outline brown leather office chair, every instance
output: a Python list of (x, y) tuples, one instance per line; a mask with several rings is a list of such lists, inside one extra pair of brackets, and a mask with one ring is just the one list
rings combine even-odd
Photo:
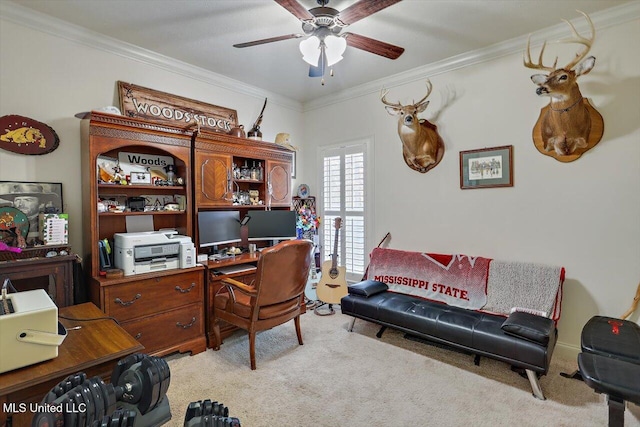
[(311, 262), (313, 243), (307, 240), (293, 240), (282, 242), (270, 248), (262, 250), (258, 263), (254, 282), (250, 285), (231, 279), (222, 280), (224, 286), (219, 289), (214, 298), (213, 316), (214, 320), (214, 333), (217, 346), (214, 350), (219, 350), (220, 336), (219, 321), (224, 321), (248, 331), (249, 338), (251, 369), (256, 370), (255, 351), (255, 342), (256, 332), (268, 329), (294, 319), (299, 345), (303, 344), (300, 326), (300, 316), (304, 309), (303, 298)]

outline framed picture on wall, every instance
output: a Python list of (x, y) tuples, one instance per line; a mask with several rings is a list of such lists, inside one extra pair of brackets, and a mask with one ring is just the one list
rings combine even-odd
[[(27, 220), (29, 224), (28, 233), (25, 237), (28, 245), (32, 245), (39, 236), (39, 213), (63, 213), (62, 183), (56, 183), (34, 182), (10, 181), (0, 181), (0, 210), (16, 209), (24, 214), (25, 226)], [(22, 229), (23, 234), (27, 233), (26, 228)]]
[(460, 189), (467, 189), (505, 187), (513, 187), (513, 146), (501, 146), (499, 147), (487, 148), (465, 151), (460, 151)]

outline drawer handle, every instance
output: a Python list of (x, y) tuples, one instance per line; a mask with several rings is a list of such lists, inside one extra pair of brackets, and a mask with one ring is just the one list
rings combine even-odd
[(141, 332), (140, 332), (136, 334), (134, 338), (137, 340), (139, 340), (141, 338), (142, 334)]
[(191, 291), (196, 285), (195, 283), (192, 283), (189, 288), (185, 289), (181, 288), (180, 286), (176, 286), (175, 289), (175, 290), (180, 292), (182, 293), (186, 293)]
[(132, 300), (127, 302), (122, 301), (120, 298), (117, 298), (113, 301), (116, 303), (126, 307), (132, 305), (137, 299), (141, 298), (141, 294), (137, 293)]
[(180, 328), (186, 329), (192, 327), (195, 323), (197, 318), (193, 317), (190, 323), (186, 325), (184, 325), (180, 322), (177, 322), (176, 325), (178, 327), (182, 327)]

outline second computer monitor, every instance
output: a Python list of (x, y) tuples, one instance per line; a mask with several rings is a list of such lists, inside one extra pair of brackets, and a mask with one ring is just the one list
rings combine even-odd
[(297, 237), (296, 226), (296, 215), (295, 211), (285, 210), (275, 210), (267, 211), (258, 210), (247, 213), (251, 218), (248, 223), (248, 241), (268, 240), (277, 241), (294, 239)]

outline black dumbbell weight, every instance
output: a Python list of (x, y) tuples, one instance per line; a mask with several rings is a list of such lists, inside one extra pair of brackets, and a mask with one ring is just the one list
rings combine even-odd
[(125, 358), (118, 361), (112, 372), (111, 379), (110, 379), (112, 384), (117, 385), (119, 382), (120, 376), (132, 366), (142, 360), (147, 355), (141, 353), (137, 353), (128, 356)]
[(141, 363), (140, 369), (142, 373), (142, 388), (144, 391), (138, 404), (138, 408), (142, 414), (145, 414), (156, 406), (159, 398), (160, 388), (160, 376), (157, 368), (154, 362), (151, 358), (144, 358)]
[(94, 404), (94, 413), (93, 417), (92, 422), (96, 420), (101, 420), (104, 415), (106, 415), (105, 408), (105, 397), (103, 396), (103, 392), (98, 382), (98, 381), (102, 381), (98, 377), (94, 377), (86, 381), (91, 392)]

